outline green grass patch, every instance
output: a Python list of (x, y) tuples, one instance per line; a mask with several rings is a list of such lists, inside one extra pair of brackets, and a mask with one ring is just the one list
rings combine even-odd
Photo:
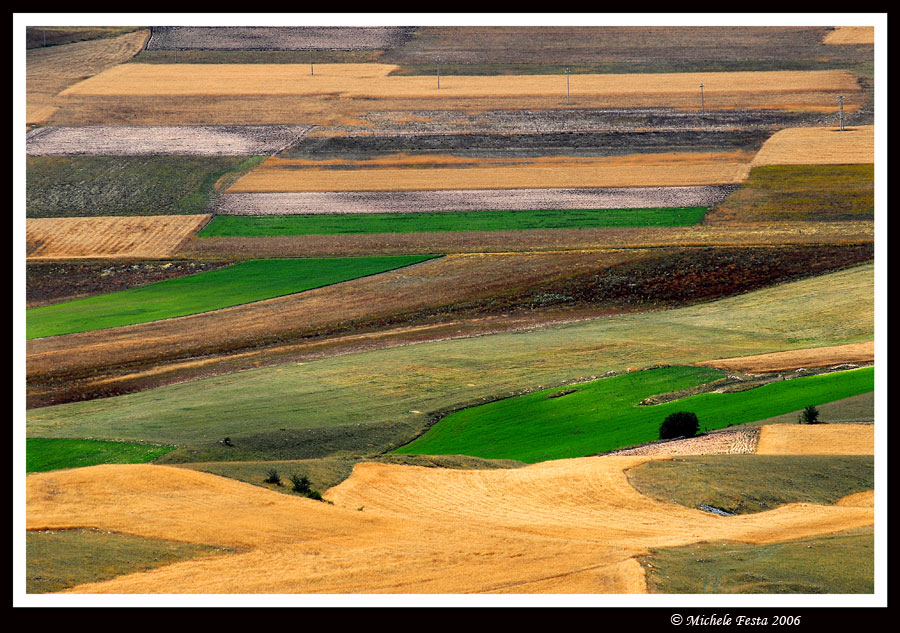
[(231, 181), (259, 164), (266, 157), (205, 157), (157, 155), (153, 156), (83, 156), (79, 157), (33, 156), (26, 157), (26, 218), (162, 215), (205, 213), (218, 181)]
[[(403, 346), (330, 357), (301, 364), (291, 363), (191, 381), (126, 395), (27, 410), (28, 437), (94, 437), (177, 444), (184, 461), (249, 459), (233, 455), (247, 443), (254, 447), (253, 454), (278, 453), (269, 459), (294, 459), (355, 451), (363, 454), (391, 450), (411, 440), (426, 427), (433, 413), (484, 403), (486, 399), (515, 395), (525, 388), (547, 387), (574, 380), (585, 381), (609, 371), (658, 364), (683, 365), (711, 359), (872, 340), (874, 321), (874, 266), (866, 265), (685, 308), (632, 314), (524, 331)], [(236, 446), (226, 448), (217, 441), (228, 435)], [(318, 445), (311, 456), (304, 435)], [(820, 403), (840, 398), (834, 395), (811, 401)], [(789, 410), (797, 410), (809, 403), (804, 401)], [(561, 403), (575, 394), (556, 399)]]
[(746, 183), (722, 201), (710, 214), (710, 219), (725, 217), (737, 220), (800, 220), (823, 221), (874, 220), (874, 165), (775, 165), (752, 168)]
[(642, 558), (642, 565), (647, 573), (648, 590), (652, 593), (683, 594), (711, 593), (734, 594), (869, 594), (874, 593), (874, 527), (866, 527), (823, 536), (761, 546), (735, 543), (702, 543), (680, 547), (652, 550), (650, 556)]
[(84, 583), (105, 581), (121, 575), (149, 570), (195, 557), (219, 555), (230, 551), (215, 547), (133, 536), (87, 529), (32, 531), (26, 532), (26, 593), (48, 593), (61, 591)]
[(59, 469), (81, 467), (103, 464), (130, 464), (150, 462), (174, 450), (174, 446), (112, 441), (56, 438), (26, 438), (26, 472), (41, 472)]
[(134, 324), (200, 313), (304, 291), (425, 261), (434, 256), (394, 256), (388, 257), (312, 258), (307, 259), (251, 260), (221, 269), (164, 281), (137, 288), (26, 310), (26, 334), (28, 339)]
[(874, 489), (874, 458), (870, 456), (826, 456), (810, 455), (784, 456), (741, 454), (737, 455), (705, 455), (677, 457), (670, 460), (655, 460), (629, 470), (627, 474), (630, 483), (640, 492), (664, 502), (673, 502), (695, 509), (702, 504), (736, 514), (744, 514), (764, 511), (789, 503), (831, 504), (848, 495)]
[[(820, 421), (824, 423), (874, 423), (875, 419), (874, 406), (874, 392), (871, 392), (848, 398), (816, 405), (820, 413)], [(788, 423), (797, 423), (801, 410), (791, 412), (752, 423), (754, 426), (758, 425)]]
[(216, 216), (198, 235), (202, 237), (245, 237), (311, 235), (450, 232), (593, 228), (683, 226), (698, 224), (707, 212), (707, 207), (682, 208), (609, 209), (599, 210), (538, 210), (416, 213), (344, 214), (291, 215), (281, 216)]
[(513, 459), (530, 463), (606, 452), (659, 439), (659, 426), (668, 414), (678, 411), (692, 411), (699, 417), (700, 429), (711, 430), (770, 417), (798, 409), (808, 403), (825, 402), (874, 390), (874, 368), (868, 368), (781, 381), (738, 393), (705, 393), (658, 405), (636, 406), (640, 401), (650, 396), (702, 384), (723, 376), (724, 372), (696, 367), (669, 367), (611, 377), (576, 386), (577, 392), (553, 399), (556, 389), (544, 390), (456, 412), (443, 419), (423, 436), (395, 452), (427, 454), (462, 454), (497, 459)]

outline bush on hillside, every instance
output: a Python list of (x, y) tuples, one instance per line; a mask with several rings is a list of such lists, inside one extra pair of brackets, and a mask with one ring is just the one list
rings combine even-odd
[(311, 490), (311, 481), (307, 476), (294, 474), (290, 478), (293, 485), (293, 491), (303, 494), (308, 494)]
[(673, 413), (666, 417), (659, 429), (659, 439), (672, 439), (682, 437), (694, 437), (697, 433), (699, 429), (699, 422), (696, 413), (682, 411)]
[(820, 424), (824, 423), (819, 420), (819, 411), (815, 406), (811, 405), (805, 407), (801, 413), (798, 422), (801, 424)]
[(264, 480), (265, 483), (275, 484), (281, 486), (282, 482), (279, 473), (274, 469), (270, 469), (266, 471), (266, 476)]

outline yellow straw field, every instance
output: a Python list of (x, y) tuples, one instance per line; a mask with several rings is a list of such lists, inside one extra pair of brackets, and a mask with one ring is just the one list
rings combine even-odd
[(129, 534), (235, 548), (238, 553), (192, 560), (71, 589), (76, 593), (646, 593), (643, 571), (636, 558), (652, 548), (676, 546), (708, 540), (730, 540), (763, 544), (808, 537), (873, 524), (874, 508), (864, 502), (835, 505), (791, 504), (758, 514), (724, 517), (648, 498), (631, 487), (624, 472), (652, 458), (610, 456), (546, 462), (518, 469), (469, 471), (369, 463), (358, 464), (350, 478), (324, 494), (330, 505), (187, 469), (147, 465), (110, 465), (34, 474), (27, 478), (28, 530), (90, 527)]
[(757, 450), (758, 454), (777, 455), (805, 454), (814, 455), (874, 455), (874, 425), (859, 424), (794, 425), (792, 424), (780, 424), (762, 426)]
[(187, 215), (181, 216), (100, 217), (54, 218), (30, 218), (26, 220), (26, 251), (28, 260), (107, 257), (114, 258), (137, 257), (160, 258), (172, 256), (182, 243), (209, 221), (210, 215)]
[(851, 164), (874, 164), (874, 126), (857, 126), (840, 131), (837, 125), (827, 127), (797, 128), (788, 128), (777, 132), (765, 142), (752, 162), (752, 166), (775, 165)]
[(702, 362), (696, 364), (722, 369), (755, 373), (787, 370), (800, 368), (819, 367), (844, 363), (865, 363), (874, 361), (874, 341), (818, 348), (802, 349), (758, 355), (722, 359)]
[[(706, 185), (740, 183), (747, 177), (752, 153), (737, 151), (725, 153), (665, 153), (596, 158), (549, 157), (530, 159), (462, 159), (445, 156), (409, 157), (355, 162), (351, 168), (336, 169), (330, 163), (271, 158), (229, 187), (228, 193), (353, 191), (389, 191), (536, 188), (569, 188)], [(424, 170), (423, 159), (429, 163)]]
[[(559, 97), (566, 100), (566, 79), (564, 75), (477, 76), (454, 75), (442, 77), (438, 89), (436, 77), (390, 75), (397, 67), (385, 64), (317, 64), (314, 75), (307, 64), (132, 64), (115, 67), (66, 89), (60, 96), (235, 96), (251, 97), (261, 95), (331, 96), (346, 99), (422, 99), (439, 100)], [(853, 76), (846, 71), (828, 70), (824, 71), (797, 71), (571, 75), (569, 83), (570, 100), (577, 104), (592, 100), (614, 100), (621, 107), (645, 106), (699, 108), (700, 93), (699, 84), (703, 83), (707, 108), (764, 107), (833, 110), (833, 94), (848, 94), (847, 108), (858, 106), (861, 102), (861, 91)]]
[(823, 39), (823, 43), (831, 45), (874, 44), (874, 27), (870, 26), (838, 26)]

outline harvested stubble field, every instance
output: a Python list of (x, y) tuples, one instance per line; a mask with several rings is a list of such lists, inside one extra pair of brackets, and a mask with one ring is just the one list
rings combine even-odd
[(283, 159), (272, 157), (228, 188), (227, 193), (373, 191), (398, 191), (533, 188), (580, 188), (719, 185), (740, 183), (746, 178), (753, 153), (738, 150), (733, 152), (632, 154), (623, 156), (598, 158), (549, 157), (494, 159), (457, 157), (449, 155), (429, 155), (419, 156), (399, 155), (364, 161)]
[(257, 216), (302, 214), (433, 213), (451, 211), (566, 209), (610, 209), (714, 206), (735, 190), (735, 185), (705, 186), (553, 189), (513, 189), (380, 192), (305, 192), (244, 194), (228, 193), (218, 196), (210, 210), (216, 214)]
[(26, 56), (26, 123), (30, 125), (46, 122), (56, 111), (59, 105), (55, 96), (64, 89), (85, 79), (128, 60), (142, 49), (149, 35), (149, 30), (142, 30), (115, 37), (39, 48), (29, 49)]
[(758, 373), (853, 363), (852, 364), (874, 362), (875, 351), (874, 341), (835, 346), (794, 350), (761, 355), (753, 355), (742, 357), (721, 359), (701, 362), (699, 365), (749, 373)]
[(637, 492), (629, 483), (625, 472), (650, 460), (645, 457), (606, 457), (555, 461), (518, 469), (461, 470), (369, 463), (358, 464), (350, 478), (324, 493), (334, 506), (292, 497), (208, 474), (160, 466), (102, 466), (32, 475), (27, 479), (28, 530), (86, 526), (160, 539), (173, 539), (239, 550), (234, 554), (184, 563), (72, 589), (77, 593), (646, 593), (643, 570), (636, 559), (650, 549), (714, 540), (735, 540), (757, 544), (774, 543), (873, 524), (874, 507), (847, 505), (790, 504), (767, 512), (726, 518), (652, 499)]
[(26, 309), (102, 294), (123, 290), (165, 280), (221, 268), (232, 263), (227, 261), (155, 260), (136, 260), (124, 262), (119, 261), (94, 260), (90, 261), (31, 261), (26, 263)]
[(762, 427), (757, 450), (757, 454), (770, 455), (788, 455), (793, 454), (816, 455), (874, 455), (875, 445), (874, 424), (839, 424), (805, 425), (775, 424)]
[(835, 28), (827, 34), (823, 40), (823, 44), (836, 45), (859, 45), (874, 44), (874, 27), (868, 26), (840, 26)]
[(357, 27), (216, 27), (175, 26), (171, 27), (153, 27), (151, 36), (147, 44), (148, 50), (297, 50), (313, 49), (362, 50), (380, 50), (401, 46), (412, 36), (413, 29), (406, 27), (387, 27), (383, 26)]
[(799, 220), (806, 221), (810, 231), (813, 225), (857, 220), (874, 221), (875, 206), (874, 164), (852, 165), (771, 165), (752, 168), (746, 182), (723, 199), (705, 218), (707, 224), (726, 224), (768, 221), (780, 224)]
[(32, 218), (26, 219), (26, 252), (28, 260), (123, 258), (171, 258), (184, 242), (210, 220), (211, 215), (185, 215), (181, 216), (102, 217)]
[[(565, 106), (565, 78), (558, 75), (506, 76), (502, 77), (448, 76), (438, 90), (431, 77), (389, 76), (396, 66), (384, 64), (322, 64), (315, 75), (310, 74), (308, 64), (216, 64), (129, 64), (120, 65), (60, 92), (60, 97), (118, 97), (124, 106), (135, 97), (180, 97), (202, 96), (206, 102), (239, 97), (245, 103), (241, 111), (256, 106), (251, 97), (305, 96), (305, 111), (318, 114), (317, 119), (302, 121), (309, 124), (322, 124), (322, 115), (333, 121), (336, 116), (377, 110), (443, 109), (476, 111), (494, 109), (561, 108)], [(833, 112), (835, 95), (844, 93), (847, 112), (861, 107), (865, 96), (852, 73), (836, 70), (717, 73), (681, 73), (602, 75), (581, 75), (570, 81), (571, 100), (576, 107), (603, 108), (697, 108), (696, 86), (704, 81), (707, 109), (766, 108), (822, 112)]]
[[(449, 256), (422, 264), (305, 293), (181, 319), (28, 343), (29, 388), (39, 393), (61, 379), (52, 377), (62, 371), (62, 386), (69, 389), (86, 371), (96, 388), (125, 388), (119, 380), (110, 385), (98, 371), (117, 373), (117, 365), (127, 366), (129, 374), (202, 355), (225, 356), (264, 345), (283, 345), (288, 342), (302, 343), (313, 337), (345, 335), (360, 329), (383, 329), (402, 324), (426, 324), (452, 319), (475, 319), (518, 311), (567, 309), (562, 315), (547, 314), (546, 320), (572, 319), (574, 310), (598, 309), (610, 313), (683, 305), (721, 297), (867, 261), (872, 255), (872, 246), (831, 248), (819, 246), (773, 250), (768, 248), (539, 253)], [(303, 325), (297, 324), (297, 314), (303, 314)]]
[(774, 165), (821, 165), (866, 164), (874, 163), (874, 125), (850, 127), (841, 132), (838, 126), (821, 127), (789, 128), (778, 131), (764, 144), (753, 160), (753, 166)]
[(65, 155), (70, 156), (139, 156), (163, 154), (209, 156), (249, 156), (275, 154), (296, 142), (309, 130), (308, 126), (284, 125), (276, 126), (87, 126), (74, 128), (44, 127), (30, 131), (26, 137), (26, 151), (29, 156)]
[(826, 244), (855, 245), (874, 242), (874, 222), (868, 221), (819, 222), (814, 223), (798, 221), (705, 224), (691, 227), (528, 230), (514, 231), (350, 235), (266, 237), (192, 238), (183, 244), (178, 255), (187, 258), (230, 258), (315, 257), (375, 254), (490, 253), (631, 248), (664, 248), (678, 246), (772, 246)]
[(25, 210), (27, 218), (48, 218), (96, 216), (156, 216), (164, 214), (182, 214), (205, 213), (212, 199), (243, 174), (261, 162), (265, 157), (151, 155), (121, 156), (30, 156), (26, 157)]
[[(283, 429), (306, 435), (312, 443), (331, 447), (323, 454), (310, 454), (308, 442), (303, 444), (303, 458), (324, 456), (335, 450), (334, 440), (344, 433), (358, 446), (368, 444), (367, 453), (391, 449), (414, 438), (427, 424), (431, 413), (483, 403), (486, 399), (519, 394), (524, 389), (588, 380), (611, 370), (619, 371), (659, 363), (688, 364), (707, 359), (871, 340), (873, 324), (873, 266), (867, 265), (806, 280), (798, 281), (686, 308), (627, 315), (537, 329), (369, 351), (218, 376), (117, 397), (28, 410), (28, 437), (85, 437), (135, 439), (174, 443), (186, 448), (169, 455), (191, 460), (190, 450), (198, 450), (205, 460), (233, 460), (233, 450), (255, 452), (255, 447), (282, 446)], [(229, 435), (237, 449), (222, 446), (216, 440)], [(392, 440), (383, 433), (388, 426)]]

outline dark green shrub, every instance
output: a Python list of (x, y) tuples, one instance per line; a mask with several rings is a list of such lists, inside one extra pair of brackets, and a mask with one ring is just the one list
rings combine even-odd
[(270, 469), (266, 471), (266, 476), (264, 480), (265, 483), (275, 484), (281, 486), (282, 482), (279, 473), (274, 469)]
[(801, 413), (798, 420), (799, 424), (823, 424), (819, 419), (819, 410), (814, 406), (809, 404)]
[(293, 485), (293, 491), (303, 494), (308, 494), (311, 490), (311, 481), (304, 475), (293, 474), (290, 479)]
[(320, 492), (316, 490), (310, 490), (306, 495), (308, 498), (321, 501), (323, 500), (322, 496)]
[(666, 417), (659, 429), (659, 439), (672, 439), (682, 437), (694, 437), (697, 433), (699, 429), (699, 424), (698, 419), (695, 413), (682, 411), (673, 413)]

